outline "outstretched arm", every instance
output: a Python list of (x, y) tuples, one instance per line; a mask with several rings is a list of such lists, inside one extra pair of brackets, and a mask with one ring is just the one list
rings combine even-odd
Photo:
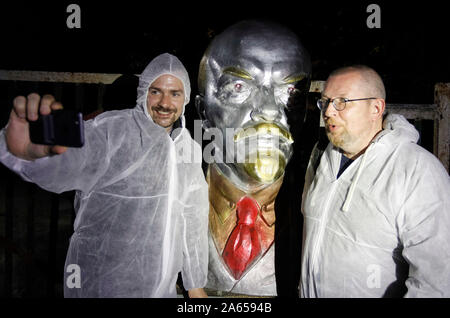
[(406, 200), (398, 217), (400, 226), (400, 238), (404, 247), (402, 254), (409, 264), (409, 276), (405, 283), (408, 289), (406, 297), (450, 297), (450, 270), (449, 266), (450, 260), (450, 179), (446, 171), (435, 157), (416, 165), (421, 169), (413, 174), (406, 190)]
[(46, 95), (41, 98), (36, 94), (30, 94), (27, 98), (19, 96), (15, 98), (7, 128), (0, 130), (0, 162), (10, 169), (18, 174), (26, 181), (35, 183), (45, 190), (58, 193), (71, 190), (77, 190), (90, 191), (109, 166), (105, 163), (107, 156), (111, 156), (108, 140), (114, 140), (114, 145), (121, 142), (126, 136), (121, 132), (111, 136), (109, 127), (114, 126), (114, 122), (107, 120), (89, 121), (85, 123), (85, 144), (80, 148), (69, 148), (61, 146), (50, 146), (33, 144), (30, 140), (29, 131), (29, 122), (37, 119), (38, 112), (42, 115), (50, 114), (50, 110), (62, 109), (62, 105), (56, 102), (52, 96)]

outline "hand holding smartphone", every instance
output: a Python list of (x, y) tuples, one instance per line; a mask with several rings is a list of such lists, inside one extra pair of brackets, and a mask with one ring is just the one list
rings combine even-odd
[(49, 115), (40, 115), (37, 121), (29, 121), (29, 133), (31, 142), (36, 144), (51, 145), (56, 145), (72, 147), (82, 147), (84, 144), (84, 123), (81, 112), (61, 109), (52, 111)]

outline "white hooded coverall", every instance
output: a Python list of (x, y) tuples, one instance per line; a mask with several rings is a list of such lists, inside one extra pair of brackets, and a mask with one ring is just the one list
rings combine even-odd
[(146, 104), (148, 89), (151, 83), (163, 74), (173, 75), (183, 82), (186, 98), (183, 108), (189, 102), (190, 84), (188, 75), (184, 67), (176, 57), (169, 54), (162, 54), (154, 59), (140, 76), (136, 108), (106, 112), (85, 123), (85, 145), (81, 148), (69, 148), (64, 154), (28, 161), (17, 158), (7, 151), (3, 130), (0, 137), (0, 161), (26, 180), (35, 183), (46, 190), (58, 193), (70, 190), (76, 190), (75, 204), (76, 218), (65, 265), (66, 270), (72, 264), (78, 265), (81, 271), (81, 285), (79, 289), (65, 283), (71, 273), (65, 270), (64, 297), (176, 297), (176, 286), (177, 274), (181, 271), (185, 289), (200, 288), (206, 284), (208, 256), (207, 230), (209, 206), (207, 185), (201, 167), (201, 150), (184, 126), (184, 115), (180, 116), (183, 128), (175, 129), (170, 136), (163, 127), (156, 125), (148, 113)]
[(300, 297), (450, 297), (450, 177), (437, 158), (416, 144), (419, 134), (401, 115), (388, 115), (384, 122), (384, 129), (374, 140), (363, 155), (359, 157), (336, 179), (342, 154), (330, 143), (323, 154), (314, 177), (313, 169), (315, 152), (308, 167), (303, 195), (304, 237), (300, 291)]

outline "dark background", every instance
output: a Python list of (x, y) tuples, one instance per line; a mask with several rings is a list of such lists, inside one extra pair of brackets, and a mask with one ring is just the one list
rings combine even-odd
[[(160, 1), (73, 1), (52, 3), (16, 1), (0, 3), (0, 70), (13, 70), (104, 73), (139, 74), (156, 55), (167, 52), (177, 55), (185, 65), (191, 77), (192, 91), (191, 102), (186, 110), (187, 122), (198, 118), (192, 102), (197, 91), (196, 79), (200, 60), (211, 39), (231, 24), (246, 19), (266, 19), (287, 25), (298, 35), (311, 56), (313, 68), (312, 80), (324, 80), (333, 69), (348, 64), (366, 64), (375, 68), (381, 75), (387, 87), (387, 103), (428, 104), (434, 103), (434, 85), (438, 82), (450, 82), (450, 61), (448, 52), (449, 30), (448, 14), (443, 2), (365, 1), (260, 1), (246, 2), (232, 1), (184, 2)], [(57, 197), (23, 182), (1, 167), (0, 205), (0, 297), (50, 297), (62, 295), (62, 272), (73, 221), (72, 192)], [(11, 98), (17, 93), (27, 93), (38, 86), (0, 83), (0, 126), (5, 126), (9, 115)], [(75, 2), (81, 6), (81, 29), (67, 29), (67, 5)], [(368, 29), (366, 8), (371, 2), (381, 6), (381, 29)], [(5, 276), (5, 252), (13, 253), (12, 276)], [(304, 159), (300, 169), (291, 174), (293, 183), (302, 184)], [(297, 152), (297, 156), (305, 158), (310, 148), (311, 142)], [(71, 94), (65, 94), (62, 103), (70, 105)], [(13, 210), (13, 226), (4, 216)], [(317, 127), (317, 120), (307, 122), (306, 127)], [(39, 93), (47, 93), (45, 84), (39, 85)], [(49, 231), (56, 217), (57, 231)], [(285, 202), (290, 200), (288, 188)], [(85, 112), (94, 110), (86, 106)], [(13, 240), (8, 240), (8, 230)]]
[[(166, 51), (177, 55), (185, 63), (194, 83), (200, 59), (211, 38), (228, 26), (240, 20), (253, 18), (273, 20), (286, 25), (296, 32), (310, 53), (313, 63), (313, 79), (325, 80), (328, 73), (333, 69), (348, 63), (364, 63), (374, 67), (382, 75), (388, 89), (388, 102), (417, 103), (432, 103), (434, 82), (450, 82), (450, 62), (447, 48), (449, 35), (448, 14), (444, 1), (423, 1), (419, 2), (393, 1), (298, 1), (207, 1), (203, 2), (191, 1), (178, 2), (166, 1), (60, 1), (50, 4), (43, 2), (3, 1), (0, 7), (0, 30), (1, 48), (0, 69), (76, 72), (140, 73), (151, 59), (158, 54)], [(81, 6), (81, 29), (67, 29), (66, 20), (69, 15), (66, 11), (67, 5), (74, 2)], [(369, 3), (377, 3), (381, 8), (381, 29), (369, 29), (365, 23), (369, 13), (365, 11)]]

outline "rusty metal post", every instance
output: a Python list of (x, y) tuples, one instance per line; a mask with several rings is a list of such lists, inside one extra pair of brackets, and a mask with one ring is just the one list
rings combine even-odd
[(435, 86), (435, 102), (437, 105), (437, 111), (435, 123), (434, 145), (435, 153), (446, 169), (449, 173), (450, 163), (450, 83), (437, 83)]

